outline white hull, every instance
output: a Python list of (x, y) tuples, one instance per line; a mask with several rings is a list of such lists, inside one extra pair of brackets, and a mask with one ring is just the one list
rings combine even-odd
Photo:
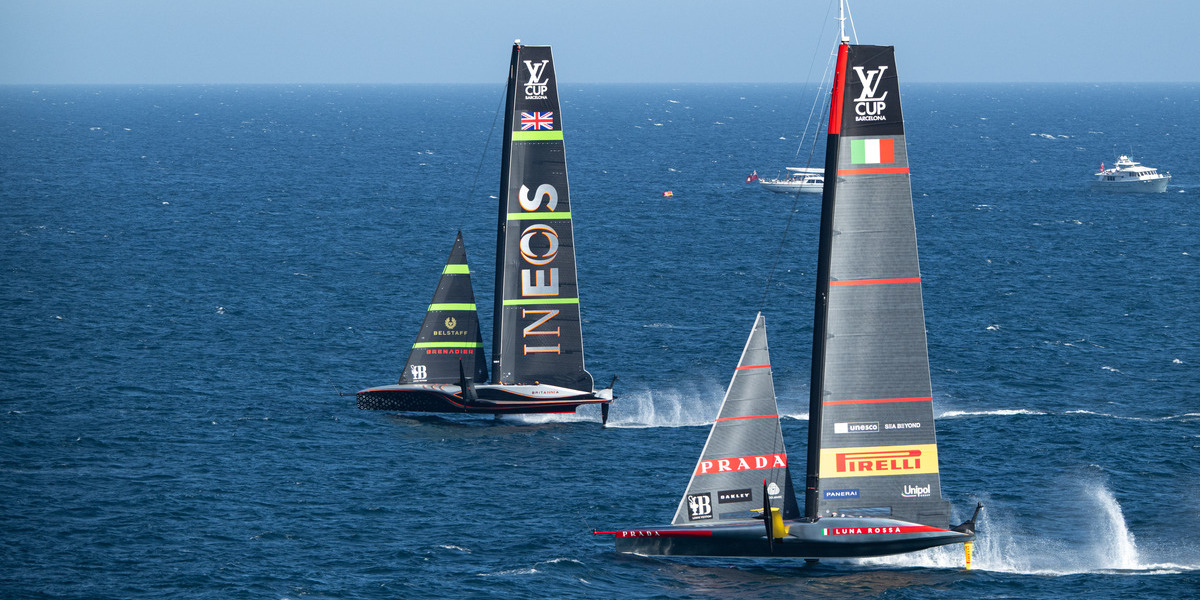
[(1154, 179), (1135, 180), (1123, 181), (1093, 181), (1090, 189), (1126, 193), (1165, 193), (1171, 177), (1167, 176)]
[(801, 182), (792, 180), (760, 179), (759, 182), (763, 188), (773, 192), (786, 193), (821, 193), (823, 189), (823, 183)]

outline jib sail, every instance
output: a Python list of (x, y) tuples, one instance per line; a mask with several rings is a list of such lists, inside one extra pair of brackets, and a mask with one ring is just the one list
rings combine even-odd
[(433, 298), (400, 379), (399, 384), (422, 383), (459, 383), (461, 375), (459, 365), (461, 360), (465, 374), (472, 374), (475, 382), (486, 382), (487, 370), (477, 312), (462, 235), (459, 231), (443, 271)]
[(798, 518), (799, 512), (788, 466), (788, 457), (784, 446), (773, 383), (764, 317), (759, 314), (746, 344), (704, 448), (674, 517), (673, 524), (680, 525), (752, 520), (755, 510), (763, 507), (764, 482), (773, 507), (780, 508), (783, 518)]

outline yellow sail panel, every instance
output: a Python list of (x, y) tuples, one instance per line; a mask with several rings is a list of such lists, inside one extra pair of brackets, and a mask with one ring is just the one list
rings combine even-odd
[(834, 448), (822, 448), (820, 459), (820, 478), (862, 477), (938, 473), (937, 444), (917, 445)]

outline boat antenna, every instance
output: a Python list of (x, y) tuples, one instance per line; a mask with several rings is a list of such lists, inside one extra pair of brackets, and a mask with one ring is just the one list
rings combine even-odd
[(845, 27), (845, 22), (848, 14), (852, 32), (854, 36), (855, 44), (858, 44), (858, 39), (856, 30), (854, 26), (853, 19), (848, 2), (847, 0), (840, 0), (839, 19), (841, 32), (840, 33), (840, 43), (848, 43), (850, 39), (846, 36)]
[(839, 38), (840, 42), (844, 43), (848, 41), (848, 39), (845, 34), (845, 12), (846, 4), (845, 0), (841, 0), (839, 3), (839, 15), (838, 19), (840, 27), (840, 34)]

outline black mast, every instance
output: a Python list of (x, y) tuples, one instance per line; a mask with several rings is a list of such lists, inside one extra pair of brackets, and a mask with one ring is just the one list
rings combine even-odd
[(808, 430), (805, 503), (805, 518), (813, 520), (818, 519), (819, 501), (819, 473), (821, 444), (825, 357), (826, 353), (828, 302), (832, 248), (834, 207), (836, 203), (837, 173), (846, 63), (848, 47), (844, 42), (839, 47), (837, 65), (835, 72), (828, 129), (819, 244), (817, 280), (815, 299)]
[(504, 282), (507, 214), (509, 183), (509, 170), (514, 122), (514, 110), (516, 90), (516, 80), (519, 64), (520, 40), (516, 40), (513, 46), (507, 85), (504, 128), (504, 137), (502, 155), (498, 213), (496, 263), (494, 275), (494, 309), (492, 315), (493, 320), (492, 383), (503, 383), (500, 368), (502, 345)]

